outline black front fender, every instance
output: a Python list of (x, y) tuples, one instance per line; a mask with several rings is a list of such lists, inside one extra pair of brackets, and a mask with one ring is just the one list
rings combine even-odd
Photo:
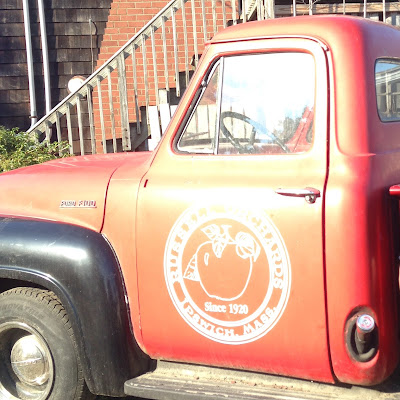
[(14, 218), (0, 218), (0, 278), (15, 279), (39, 285), (52, 291), (59, 297), (69, 315), (78, 344), (83, 365), (85, 378), (89, 388), (93, 393), (114, 396), (123, 395), (123, 385), (125, 381), (146, 370), (148, 363), (147, 357), (138, 349), (132, 334), (123, 280), (117, 259), (110, 245), (101, 234), (81, 227), (60, 223)]

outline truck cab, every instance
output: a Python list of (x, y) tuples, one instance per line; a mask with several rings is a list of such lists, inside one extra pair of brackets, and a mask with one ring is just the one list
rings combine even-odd
[[(338, 381), (370, 385), (386, 379), (398, 362), (397, 298), (398, 294), (397, 238), (397, 202), (389, 195), (389, 188), (399, 181), (400, 137), (394, 78), (399, 68), (399, 51), (387, 37), (399, 35), (394, 29), (360, 19), (327, 17), (269, 21), (231, 28), (216, 36), (206, 49), (202, 62), (140, 186), (137, 207), (137, 263), (142, 344), (153, 357), (269, 372), (328, 382)], [(376, 323), (369, 355), (359, 354), (354, 342), (356, 317), (362, 314), (370, 315)], [(151, 301), (157, 291), (157, 302)]]

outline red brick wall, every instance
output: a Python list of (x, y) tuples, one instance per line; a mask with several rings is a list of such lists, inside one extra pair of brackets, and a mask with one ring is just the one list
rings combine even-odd
[(148, 1), (138, 0), (114, 0), (112, 5), (103, 40), (99, 58), (98, 65), (102, 65), (106, 61), (138, 31), (160, 11), (168, 2), (167, 0), (158, 1), (146, 0)]

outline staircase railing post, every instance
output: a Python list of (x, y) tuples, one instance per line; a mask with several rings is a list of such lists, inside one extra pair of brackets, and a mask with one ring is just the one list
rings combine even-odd
[(205, 0), (201, 0), (202, 14), (203, 30), (203, 34), (204, 42), (208, 41), (207, 40), (207, 30), (206, 15), (205, 4)]
[(68, 137), (70, 154), (72, 155), (74, 154), (73, 149), (73, 140), (72, 129), (71, 116), (71, 112), (70, 107), (71, 109), (70, 103), (66, 103), (66, 109), (67, 127)]
[(89, 122), (90, 131), (91, 149), (92, 154), (96, 154), (96, 147), (95, 128), (93, 112), (93, 104), (92, 93), (93, 89), (91, 85), (87, 85), (87, 102), (88, 106)]
[(185, 60), (185, 87), (187, 87), (189, 82), (189, 64), (188, 47), (187, 26), (186, 16), (185, 5), (185, 1), (181, 0), (182, 19), (183, 25), (184, 48)]
[(111, 67), (107, 67), (107, 81), (108, 89), (109, 107), (110, 111), (111, 129), (113, 148), (113, 152), (116, 153), (117, 151), (116, 132), (115, 119), (114, 110), (113, 99), (112, 90), (111, 71), (112, 71)]
[(383, 16), (383, 22), (387, 23), (386, 22), (386, 1), (384, 0), (382, 0)]
[[(62, 140), (61, 131), (61, 125), (60, 118), (61, 114), (58, 112), (56, 112), (56, 124), (57, 140), (58, 144), (60, 144)], [(63, 155), (62, 154), (62, 151), (60, 147), (59, 149), (59, 156)]]
[(78, 125), (78, 129), (80, 145), (80, 151), (81, 155), (85, 155), (84, 144), (84, 134), (83, 129), (82, 114), (81, 95), (77, 94), (76, 104), (77, 110)]
[(175, 73), (176, 87), (176, 96), (180, 98), (180, 88), (179, 69), (178, 56), (177, 37), (176, 16), (176, 9), (174, 6), (172, 9), (172, 16), (173, 34), (173, 38), (174, 58)]
[(129, 115), (127, 93), (126, 71), (125, 60), (125, 54), (123, 51), (119, 56), (117, 60), (118, 78), (118, 84), (120, 104), (121, 130), (122, 143), (122, 147), (123, 151), (130, 150), (131, 148), (130, 134), (129, 123)]
[[(266, 0), (266, 9), (267, 17), (268, 19), (272, 19), (275, 18), (275, 4), (274, 0)], [(309, 1), (312, 3), (312, 0)]]
[(101, 82), (100, 76), (97, 76), (96, 79), (98, 98), (100, 120), (102, 136), (102, 143), (103, 153), (105, 154), (107, 153), (106, 136), (104, 120), (103, 101), (102, 97)]
[(138, 100), (138, 93), (137, 78), (137, 74), (136, 53), (136, 44), (132, 44), (131, 46), (132, 60), (133, 72), (134, 94), (135, 111), (136, 117), (136, 131), (137, 135), (141, 134), (140, 114), (140, 110)]
[(236, 0), (231, 0), (232, 11), (232, 15), (233, 25), (236, 25), (237, 24), (236, 13)]

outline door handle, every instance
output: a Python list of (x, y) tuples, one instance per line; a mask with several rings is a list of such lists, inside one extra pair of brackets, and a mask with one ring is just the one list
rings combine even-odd
[(294, 197), (304, 197), (307, 202), (311, 204), (316, 202), (317, 197), (320, 197), (320, 191), (317, 189), (308, 187), (303, 189), (290, 188), (284, 189), (286, 188), (279, 188), (275, 190), (276, 193), (280, 195)]

